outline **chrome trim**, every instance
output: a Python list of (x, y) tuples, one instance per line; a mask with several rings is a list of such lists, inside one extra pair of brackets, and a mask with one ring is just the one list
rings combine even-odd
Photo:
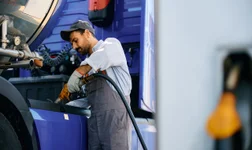
[(0, 56), (5, 56), (17, 58), (23, 58), (24, 57), (24, 53), (20, 51), (15, 50), (7, 49), (0, 48)]
[(41, 32), (45, 26), (55, 10), (55, 9), (57, 5), (59, 0), (53, 0), (52, 4), (51, 5), (50, 9), (42, 22), (39, 26), (36, 31), (28, 41), (27, 44), (30, 45), (37, 37)]
[(5, 56), (17, 58), (26, 59), (36, 59), (43, 60), (43, 57), (41, 56), (36, 52), (31, 52), (28, 45), (26, 44), (22, 46), (25, 48), (25, 49), (21, 51), (22, 50), (16, 50), (6, 49), (0, 48), (0, 56)]

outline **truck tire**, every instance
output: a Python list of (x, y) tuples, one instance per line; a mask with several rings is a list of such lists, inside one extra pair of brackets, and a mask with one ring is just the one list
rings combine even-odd
[(2, 113), (0, 113), (0, 149), (3, 150), (20, 150), (22, 149), (21, 144), (16, 133), (15, 132), (15, 131), (10, 123)]

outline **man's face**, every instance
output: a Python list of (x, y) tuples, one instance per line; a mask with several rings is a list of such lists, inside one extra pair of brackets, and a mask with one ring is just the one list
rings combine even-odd
[(73, 49), (74, 49), (81, 54), (84, 55), (88, 54), (91, 48), (91, 43), (90, 45), (88, 34), (87, 36), (87, 31), (83, 32), (82, 34), (78, 31), (73, 31), (70, 35), (70, 41), (72, 45)]

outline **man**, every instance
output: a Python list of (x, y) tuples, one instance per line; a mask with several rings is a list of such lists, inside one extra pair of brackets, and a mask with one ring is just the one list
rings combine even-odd
[[(72, 74), (67, 84), (69, 93), (81, 91), (80, 90), (82, 83), (80, 78), (89, 74), (89, 75), (98, 71), (105, 71), (108, 76), (119, 86), (126, 99), (130, 104), (130, 93), (132, 88), (131, 77), (128, 68), (124, 52), (120, 42), (114, 38), (108, 38), (104, 41), (96, 39), (94, 30), (88, 22), (79, 20), (72, 25), (69, 30), (61, 31), (61, 37), (65, 40), (71, 42), (73, 48), (81, 54), (88, 56)], [(127, 135), (131, 135), (129, 123), (129, 118), (126, 110), (119, 95), (112, 85), (102, 78), (95, 78), (86, 84), (85, 88), (87, 95), (87, 100), (91, 107), (91, 116), (88, 120), (88, 144), (89, 150), (95, 150), (99, 149), (106, 150), (128, 150), (131, 145)]]

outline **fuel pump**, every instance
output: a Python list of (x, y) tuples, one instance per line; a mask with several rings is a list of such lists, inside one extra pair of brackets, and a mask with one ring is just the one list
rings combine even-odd
[(251, 88), (251, 59), (248, 52), (240, 50), (229, 54), (224, 61), (223, 70), (224, 74), (223, 91), (219, 99), (217, 107), (209, 117), (207, 121), (206, 128), (207, 132), (215, 141), (214, 150), (244, 150), (251, 149), (251, 122), (250, 124), (251, 116), (251, 103), (252, 99)]

